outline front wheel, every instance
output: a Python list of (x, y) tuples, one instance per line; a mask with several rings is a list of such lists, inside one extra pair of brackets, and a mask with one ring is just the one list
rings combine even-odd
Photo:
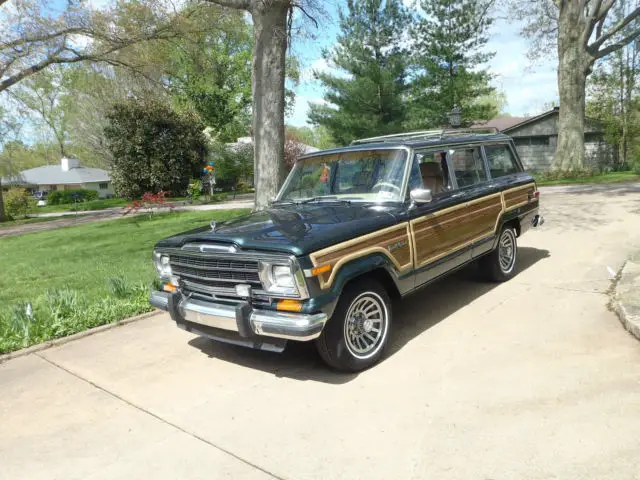
[(391, 301), (387, 292), (378, 282), (363, 279), (355, 281), (347, 286), (343, 292), (332, 316), (316, 343), (318, 351), (325, 362), (332, 367), (338, 370), (350, 372), (357, 372), (368, 368), (378, 362), (382, 356), (388, 341), (392, 317)]
[(496, 282), (503, 282), (513, 277), (516, 272), (517, 244), (516, 231), (511, 227), (504, 227), (500, 234), (498, 244), (495, 249), (480, 260), (480, 267), (483, 274), (488, 280)]

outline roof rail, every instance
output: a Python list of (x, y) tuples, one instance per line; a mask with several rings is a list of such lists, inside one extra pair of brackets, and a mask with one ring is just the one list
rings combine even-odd
[(438, 139), (451, 136), (455, 136), (473, 133), (499, 133), (498, 129), (494, 127), (475, 127), (470, 128), (444, 129), (418, 131), (387, 135), (367, 138), (354, 140), (350, 145), (356, 145), (370, 143), (379, 143), (427, 139)]

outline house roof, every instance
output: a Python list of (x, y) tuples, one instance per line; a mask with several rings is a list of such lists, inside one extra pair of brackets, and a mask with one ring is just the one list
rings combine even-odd
[(500, 132), (513, 128), (530, 119), (535, 117), (509, 117), (505, 116), (503, 117), (497, 117), (493, 119), (489, 120), (481, 120), (473, 122), (473, 127), (496, 128)]
[(94, 168), (77, 167), (64, 171), (61, 165), (48, 165), (31, 169), (25, 170), (14, 176), (1, 179), (3, 184), (26, 185), (54, 185), (77, 184), (100, 182), (110, 182), (110, 175), (105, 170)]

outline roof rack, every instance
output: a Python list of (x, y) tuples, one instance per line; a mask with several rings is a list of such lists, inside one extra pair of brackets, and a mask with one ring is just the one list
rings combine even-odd
[(417, 140), (440, 139), (446, 137), (455, 136), (473, 133), (499, 133), (498, 129), (494, 127), (478, 127), (463, 129), (459, 128), (455, 129), (443, 129), (419, 131), (387, 135), (354, 140), (350, 145), (356, 145), (370, 143), (379, 143), (403, 141)]

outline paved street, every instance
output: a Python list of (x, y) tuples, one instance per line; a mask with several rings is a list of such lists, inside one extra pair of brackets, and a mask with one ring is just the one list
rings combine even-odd
[[(59, 228), (84, 224), (102, 221), (115, 220), (123, 218), (123, 208), (111, 208), (106, 210), (74, 213), (67, 212), (36, 215), (39, 217), (45, 218), (55, 217), (55, 220), (38, 223), (34, 223), (0, 228), (0, 237), (5, 236), (21, 235), (28, 233), (51, 230)], [(173, 211), (201, 211), (218, 210), (251, 209), (254, 207), (254, 202), (252, 197), (250, 198), (241, 198), (213, 204), (203, 205), (188, 205), (184, 204), (176, 206)], [(145, 215), (149, 213), (145, 211), (140, 212), (127, 214), (130, 216)], [(167, 209), (156, 209), (156, 211), (167, 211)]]
[(0, 479), (215, 479), (222, 478), (353, 479), (616, 479), (640, 479), (640, 343), (628, 334), (608, 307), (611, 271), (618, 271), (629, 254), (640, 249), (640, 189), (636, 184), (565, 189), (544, 189), (541, 199), (546, 225), (521, 237), (519, 256), (520, 273), (508, 283), (498, 285), (475, 282), (468, 269), (437, 283), (397, 307), (391, 348), (385, 361), (360, 375), (338, 375), (322, 366), (312, 345), (293, 345), (280, 355), (246, 350), (202, 340), (176, 328), (163, 314), (0, 365)]

